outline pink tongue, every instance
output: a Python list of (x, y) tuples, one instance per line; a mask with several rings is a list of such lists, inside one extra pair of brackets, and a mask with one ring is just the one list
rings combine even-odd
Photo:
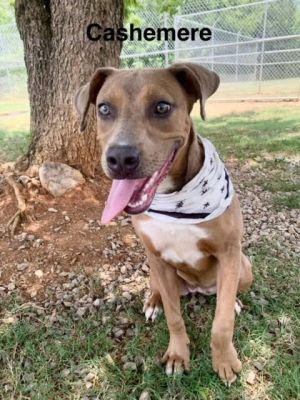
[(146, 179), (135, 179), (131, 180), (127, 179), (119, 180), (113, 180), (112, 186), (104, 209), (102, 215), (101, 219), (101, 223), (106, 224), (110, 222), (113, 218), (117, 216), (125, 209), (129, 202), (132, 196), (135, 191), (141, 184)]

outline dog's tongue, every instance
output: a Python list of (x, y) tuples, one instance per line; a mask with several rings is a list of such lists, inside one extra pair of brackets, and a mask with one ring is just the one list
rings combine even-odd
[(134, 193), (145, 179), (136, 179), (128, 180), (130, 179), (117, 180), (113, 180), (112, 186), (104, 209), (102, 215), (101, 219), (101, 223), (106, 224), (110, 222), (113, 218), (117, 216), (125, 209)]

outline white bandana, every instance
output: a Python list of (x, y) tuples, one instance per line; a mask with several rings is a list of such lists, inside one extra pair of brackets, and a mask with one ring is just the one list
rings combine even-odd
[(171, 222), (183, 224), (198, 224), (198, 223), (211, 220), (219, 216), (228, 208), (231, 203), (234, 193), (233, 185), (223, 163), (220, 159), (214, 145), (208, 140), (204, 138), (199, 138), (203, 144), (205, 157), (203, 165), (198, 174), (179, 191), (166, 194), (157, 193), (154, 198), (149, 209), (144, 213), (157, 220), (164, 222)]

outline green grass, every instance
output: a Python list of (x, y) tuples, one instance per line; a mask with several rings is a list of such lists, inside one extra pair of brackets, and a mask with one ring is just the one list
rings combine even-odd
[(13, 161), (19, 156), (25, 153), (28, 147), (30, 138), (29, 127), (29, 114), (18, 114), (20, 115), (0, 116), (0, 162)]
[(10, 113), (29, 113), (29, 104), (27, 99), (26, 98), (18, 99), (16, 101), (8, 100), (1, 100), (0, 103), (0, 118), (4, 113), (4, 115)]
[(28, 147), (30, 138), (29, 132), (30, 128), (29, 106), (28, 97), (24, 94), (19, 96), (15, 95), (13, 101), (11, 95), (6, 97), (1, 96), (0, 101), (0, 162), (14, 161), (19, 156), (25, 153)]
[[(134, 325), (134, 336), (118, 342), (112, 337), (112, 330), (116, 323), (115, 305), (102, 307), (96, 315), (77, 320), (70, 314), (66, 314), (57, 322), (51, 324), (48, 317), (31, 307), (23, 307), (21, 299), (10, 299), (0, 305), (0, 399), (64, 400), (79, 399), (128, 400), (138, 399), (143, 390), (148, 390), (152, 399), (177, 400), (264, 400), (295, 400), (300, 398), (299, 337), (300, 333), (299, 294), (299, 266), (295, 256), (286, 259), (285, 249), (278, 253), (279, 243), (264, 242), (249, 251), (254, 267), (255, 280), (251, 291), (240, 296), (245, 309), (237, 319), (234, 339), (243, 364), (243, 371), (236, 383), (229, 388), (224, 386), (212, 369), (209, 341), (216, 300), (214, 296), (206, 298), (204, 305), (202, 296), (182, 300), (182, 307), (191, 343), (191, 373), (180, 376), (167, 377), (158, 361), (168, 344), (168, 333), (164, 316), (160, 316), (154, 324), (146, 324), (142, 313), (142, 295), (137, 295), (132, 305), (122, 311)], [(298, 170), (300, 120), (298, 108), (292, 106), (288, 110), (272, 109), (256, 113), (248, 113), (213, 119), (207, 123), (197, 122), (200, 132), (211, 139), (225, 159), (235, 159), (241, 167), (245, 165), (265, 172), (265, 178), (255, 182), (274, 196), (275, 209), (299, 208), (299, 193)], [(9, 122), (6, 128), (0, 132), (0, 146), (12, 154), (9, 143), (18, 127), (21, 141), (25, 146), (28, 140), (27, 131), (22, 132), (22, 122), (16, 119)], [(252, 386), (246, 382), (249, 371), (255, 370), (255, 363), (262, 365), (262, 371), (258, 372), (256, 384)], [(123, 370), (124, 357), (129, 361), (138, 361), (137, 371)], [(84, 379), (90, 371), (94, 374), (90, 384)], [(191, 300), (196, 302), (195, 311), (191, 306)], [(107, 319), (106, 324), (101, 323), (104, 315)]]
[[(21, 80), (18, 72), (11, 77), (15, 81), (15, 86), (11, 87), (7, 92), (4, 87), (0, 97), (0, 117), (9, 113), (17, 114), (20, 113), (29, 113), (30, 109), (29, 104), (29, 100), (26, 85), (26, 75)], [(1, 75), (1, 69), (0, 71), (0, 77)]]
[[(296, 264), (285, 262), (283, 258), (275, 258), (268, 247), (264, 246), (251, 249), (251, 256), (254, 264), (255, 282), (251, 292), (240, 296), (246, 310), (236, 319), (235, 340), (244, 368), (240, 378), (231, 388), (226, 388), (212, 370), (209, 344), (211, 327), (215, 306), (215, 297), (209, 297), (204, 304), (200, 305), (198, 297), (196, 303), (197, 312), (191, 313), (190, 300), (186, 299), (182, 301), (184, 316), (191, 341), (191, 360), (192, 372), (183, 376), (167, 377), (158, 361), (168, 344), (168, 334), (164, 316), (160, 317), (154, 325), (145, 323), (141, 314), (142, 300), (137, 296), (133, 305), (125, 311), (127, 318), (135, 324), (135, 334), (133, 338), (125, 339), (118, 343), (111, 338), (111, 330), (116, 322), (113, 310), (101, 309), (98, 315), (75, 321), (70, 317), (65, 317), (51, 326), (48, 319), (36, 313), (35, 309), (18, 307), (20, 300), (1, 305), (2, 316), (15, 316), (15, 324), (1, 324), (0, 329), (0, 358), (2, 365), (0, 376), (0, 383), (15, 397), (7, 397), (2, 393), (3, 399), (12, 398), (51, 399), (80, 399), (86, 396), (90, 398), (125, 400), (130, 399), (138, 399), (142, 390), (148, 390), (153, 399), (217, 399), (246, 400), (250, 398), (251, 387), (246, 382), (247, 373), (252, 369), (255, 362), (259, 362), (264, 368), (258, 375), (260, 381), (259, 390), (263, 392), (265, 397), (254, 397), (258, 399), (268, 398), (276, 400), (297, 399), (300, 392), (299, 370), (297, 342), (300, 332), (300, 319), (297, 310), (297, 300), (300, 293), (297, 278), (298, 271)], [(128, 361), (140, 360), (136, 371), (124, 371), (122, 359), (125, 355)], [(94, 376), (91, 387), (87, 388), (85, 378), (90, 371)], [(109, 318), (104, 326), (101, 322), (101, 318), (104, 314)]]
[(239, 98), (243, 99), (248, 98), (265, 97), (267, 98), (278, 97), (278, 95), (285, 97), (297, 97), (299, 100), (300, 92), (300, 88), (299, 79), (295, 78), (291, 78), (283, 80), (267, 80), (262, 82), (259, 90), (258, 82), (221, 82), (220, 88), (214, 96), (215, 99), (222, 98), (232, 99), (235, 98)]
[[(236, 114), (212, 119), (205, 123), (197, 118), (196, 123), (199, 132), (210, 139), (220, 151), (222, 156), (226, 159), (233, 159), (241, 165), (248, 163), (253, 168), (267, 173), (265, 177), (256, 182), (266, 190), (276, 194), (274, 204), (277, 209), (288, 208), (300, 208), (300, 166), (299, 162), (300, 146), (300, 120), (299, 105), (286, 108), (272, 108), (256, 112), (248, 112), (241, 114)], [(249, 187), (254, 183), (253, 179), (248, 182)]]
[(260, 157), (266, 157), (270, 155), (293, 156), (299, 155), (300, 149), (300, 120), (299, 105), (281, 109), (279, 108), (272, 108), (258, 112), (248, 112), (241, 114), (233, 114), (222, 117), (212, 119), (207, 122), (197, 121), (198, 132), (211, 139), (216, 146), (221, 150), (223, 156), (227, 159), (231, 157), (243, 161), (251, 159), (260, 161)]
[[(3, 366), (13, 366), (2, 371), (1, 382), (3, 387), (10, 385), (10, 391), (24, 397), (29, 395), (34, 399), (46, 399), (63, 398), (64, 395), (68, 396), (73, 392), (81, 392), (77, 387), (76, 381), (81, 378), (84, 371), (99, 367), (103, 362), (103, 358), (108, 351), (113, 348), (107, 331), (98, 327), (96, 319), (92, 318), (75, 323), (71, 319), (67, 319), (60, 325), (52, 326), (44, 320), (34, 321), (32, 317), (34, 310), (18, 311), (18, 304), (8, 304), (4, 313), (17, 314), (21, 317), (15, 325), (2, 325), (0, 332), (0, 359)], [(65, 376), (63, 370), (70, 367), (70, 376)]]
[(276, 207), (277, 205), (277, 209), (281, 209), (284, 207), (290, 209), (300, 209), (300, 195), (299, 188), (297, 193), (291, 193), (287, 195), (279, 195), (274, 199), (274, 203)]

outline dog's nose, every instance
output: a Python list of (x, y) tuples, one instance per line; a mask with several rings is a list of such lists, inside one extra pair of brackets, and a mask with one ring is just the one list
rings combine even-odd
[(138, 149), (133, 146), (124, 145), (120, 146), (112, 146), (108, 149), (106, 158), (109, 169), (116, 174), (120, 175), (121, 177), (125, 177), (136, 170), (140, 162), (140, 155)]

